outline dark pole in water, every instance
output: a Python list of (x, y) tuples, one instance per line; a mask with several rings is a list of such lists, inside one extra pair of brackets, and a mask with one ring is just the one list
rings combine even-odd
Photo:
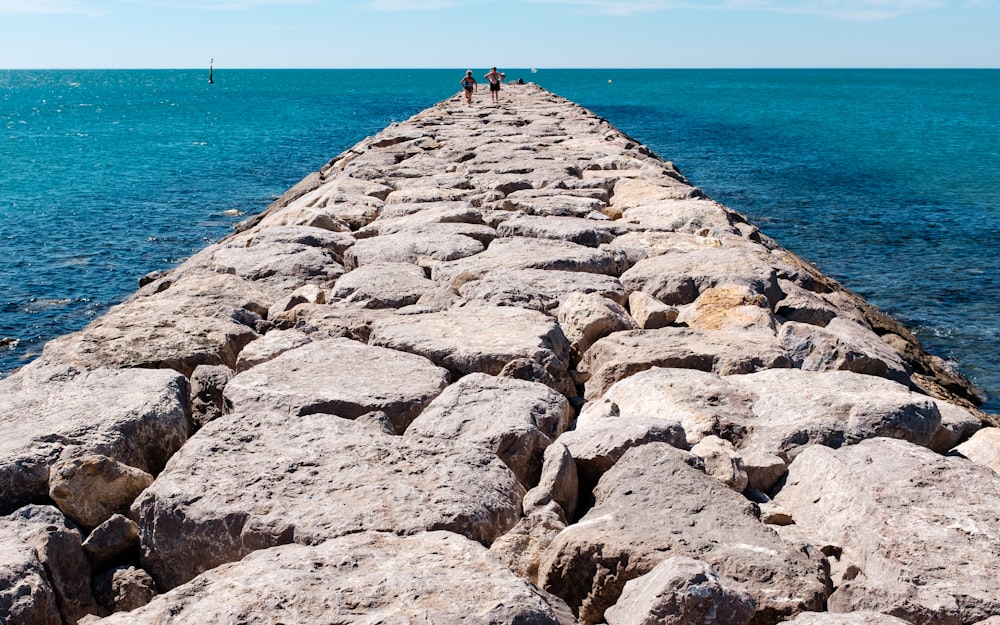
[(209, 84), (214, 84), (213, 73), (213, 68), (214, 58), (210, 60), (210, 65)]

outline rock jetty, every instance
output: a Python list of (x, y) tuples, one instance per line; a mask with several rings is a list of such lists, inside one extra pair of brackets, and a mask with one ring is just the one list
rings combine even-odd
[(963, 376), (923, 349), (907, 329), (772, 240), (738, 213), (706, 197), (670, 163), (582, 108), (531, 84), (506, 88), (501, 105), (465, 105), (458, 95), (364, 140), (307, 177), (261, 214), (171, 271), (146, 276), (135, 294), (81, 331), (50, 342), (38, 359), (0, 382), (0, 622), (7, 625), (212, 623), (717, 624), (971, 624), (1000, 622), (1000, 445), (996, 417), (978, 412), (979, 393)]

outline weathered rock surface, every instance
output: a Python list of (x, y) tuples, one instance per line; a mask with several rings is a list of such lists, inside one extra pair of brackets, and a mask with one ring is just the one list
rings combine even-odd
[(94, 581), (95, 597), (102, 606), (110, 612), (128, 612), (148, 604), (157, 594), (154, 582), (148, 573), (138, 568), (130, 566), (122, 566), (97, 576)]
[(29, 502), (48, 498), (50, 468), (59, 461), (90, 454), (101, 454), (153, 474), (158, 473), (170, 457), (187, 439), (190, 429), (187, 381), (173, 371), (140, 369), (79, 371), (71, 367), (33, 364), (0, 381), (0, 423), (4, 435), (0, 439), (0, 513), (8, 513)]
[(139, 528), (135, 522), (121, 514), (115, 514), (93, 530), (83, 542), (82, 546), (92, 565), (96, 568), (138, 547), (139, 537)]
[(389, 533), (364, 532), (331, 540), (315, 546), (289, 545), (258, 552), (239, 562), (206, 572), (195, 581), (153, 600), (150, 604), (129, 614), (115, 614), (103, 623), (151, 623), (201, 624), (209, 622), (224, 622), (234, 614), (251, 614), (267, 622), (399, 623), (404, 622), (494, 624), (527, 623), (569, 625), (573, 621), (564, 603), (517, 578), (478, 544), (448, 532), (432, 532), (400, 537)]
[(139, 520), (143, 566), (163, 589), (171, 589), (218, 565), (238, 560), (254, 551), (292, 542), (309, 544), (365, 530), (405, 533), (439, 529), (452, 531), (487, 544), (513, 527), (519, 518), (523, 490), (510, 470), (490, 451), (464, 442), (394, 437), (328, 414), (289, 415), (288, 411), (268, 412), (259, 406), (251, 413), (231, 414), (207, 424), (172, 460), (169, 467), (133, 506), (132, 516)]
[(464, 377), (450, 386), (431, 402), (406, 430), (406, 437), (460, 440), (479, 445), (491, 450), (511, 469), (526, 489), (538, 484), (545, 449), (571, 424), (573, 412), (566, 398), (543, 384), (476, 373)]
[(459, 287), (458, 292), (464, 299), (479, 300), (498, 306), (514, 306), (552, 313), (573, 293), (596, 294), (623, 305), (627, 296), (618, 278), (609, 275), (580, 272), (537, 269), (498, 269), (489, 272), (476, 279), (467, 281)]
[(111, 518), (115, 514), (126, 511), (134, 499), (153, 482), (153, 475), (100, 454), (89, 454), (60, 461), (50, 468), (49, 485), (49, 494), (63, 513), (83, 527), (94, 528)]
[[(274, 359), (284, 353), (312, 342), (311, 338), (303, 332), (295, 329), (288, 330), (272, 330), (242, 349), (236, 362), (236, 372), (242, 372)], [(231, 371), (228, 377), (218, 388), (222, 391), (232, 376)], [(198, 377), (196, 372), (191, 378)]]
[(235, 373), (224, 365), (203, 365), (195, 368), (190, 377), (191, 410), (193, 423), (198, 427), (222, 415), (224, 411), (224, 400), (223, 391), (225, 386)]
[(803, 612), (787, 622), (797, 625), (906, 625), (908, 621), (892, 616), (873, 611), (862, 611), (842, 613), (820, 612)]
[(374, 262), (362, 266), (347, 274), (338, 280), (332, 292), (332, 297), (371, 308), (398, 308), (417, 303), (421, 296), (436, 287), (437, 283), (427, 278), (423, 269), (415, 264), (401, 263)]
[(984, 428), (975, 433), (968, 440), (954, 448), (954, 452), (963, 456), (981, 465), (990, 468), (1000, 476), (1000, 428)]
[(816, 445), (803, 451), (790, 466), (788, 479), (774, 501), (794, 513), (795, 528), (819, 541), (830, 541), (842, 547), (841, 565), (854, 564), (855, 576), (840, 586), (829, 601), (836, 611), (872, 609), (904, 618), (913, 623), (975, 623), (1000, 613), (1000, 599), (995, 582), (996, 553), (1000, 553), (1000, 526), (996, 512), (1000, 504), (1000, 477), (988, 469), (961, 458), (944, 457), (905, 441), (877, 438), (835, 450)]
[(785, 323), (781, 329), (780, 338), (798, 368), (814, 371), (844, 370), (887, 378), (906, 385), (911, 373), (899, 354), (883, 341), (872, 331), (855, 322), (834, 318), (823, 328), (796, 322)]
[(284, 353), (276, 358), (235, 376), (225, 388), (226, 403), (231, 411), (267, 410), (296, 415), (323, 413), (351, 419), (373, 411), (384, 411), (398, 432), (402, 432), (430, 401), (448, 385), (448, 373), (423, 357), (367, 345), (348, 339), (336, 338), (317, 341)]
[(601, 244), (613, 241), (616, 235), (626, 232), (627, 228), (620, 223), (607, 220), (599, 220), (570, 217), (546, 217), (516, 216), (501, 223), (497, 228), (499, 235), (508, 237), (517, 236), (566, 241), (595, 248)]
[(584, 354), (594, 342), (614, 332), (632, 330), (639, 328), (636, 323), (622, 306), (597, 294), (574, 293), (567, 297), (560, 307), (557, 318), (575, 353)]
[(686, 328), (667, 327), (658, 330), (617, 332), (596, 342), (585, 354), (577, 369), (589, 376), (585, 396), (589, 399), (599, 398), (616, 382), (641, 371), (654, 367), (690, 368), (727, 375), (748, 373), (763, 369), (791, 366), (791, 361), (773, 333), (761, 330), (751, 331), (703, 331)]
[(10, 625), (63, 625), (56, 600), (56, 596), (46, 575), (45, 569), (33, 547), (11, 533), (5, 533), (0, 539), (0, 621)]
[(693, 456), (666, 444), (653, 443), (628, 451), (602, 479), (595, 490), (595, 505), (580, 521), (559, 534), (540, 564), (539, 577), (542, 587), (564, 598), (583, 623), (600, 623), (606, 610), (617, 602), (626, 583), (647, 573), (671, 555), (695, 557), (719, 573), (742, 585), (758, 604), (753, 623), (773, 623), (806, 610), (820, 610), (826, 597), (827, 574), (823, 558), (816, 550), (806, 550), (785, 541), (757, 520), (751, 503), (703, 472)]
[(569, 344), (556, 321), (539, 312), (510, 307), (495, 307), (482, 305), (457, 308), (435, 313), (382, 318), (374, 323), (370, 340), (371, 345), (418, 354), (451, 371), (456, 377), (477, 372), (498, 375), (509, 362), (522, 358), (529, 359), (542, 367), (552, 379), (549, 385), (557, 391), (571, 397), (577, 394), (568, 374)]
[(720, 576), (702, 562), (692, 558), (676, 557), (666, 559), (645, 575), (627, 583), (619, 601), (605, 613), (608, 625), (686, 625), (694, 623), (717, 623), (731, 625), (747, 625), (756, 613), (756, 604), (752, 596), (735, 583)]
[(431, 278), (440, 282), (449, 281), (460, 273), (466, 272), (479, 276), (497, 269), (544, 269), (616, 275), (617, 271), (614, 257), (605, 251), (563, 241), (522, 237), (509, 237), (494, 240), (484, 252), (459, 260), (437, 264), (433, 267)]
[(345, 264), (351, 270), (366, 264), (376, 262), (398, 262), (415, 263), (420, 259), (425, 257), (441, 261), (450, 261), (478, 254), (485, 248), (480, 241), (467, 236), (436, 233), (424, 233), (403, 232), (396, 234), (379, 236), (360, 240), (345, 253)]

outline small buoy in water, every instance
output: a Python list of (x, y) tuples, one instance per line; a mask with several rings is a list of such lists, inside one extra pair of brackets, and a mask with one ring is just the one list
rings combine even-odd
[(608, 81), (609, 86), (611, 84), (612, 84), (613, 81), (610, 78)]

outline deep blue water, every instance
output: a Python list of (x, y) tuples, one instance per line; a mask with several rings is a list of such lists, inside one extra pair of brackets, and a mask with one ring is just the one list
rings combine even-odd
[[(749, 216), (763, 231), (913, 328), (929, 350), (954, 362), (992, 396), (986, 409), (1000, 411), (1000, 264), (1000, 70), (545, 70), (536, 73), (507, 69), (507, 79), (525, 78), (585, 106), (674, 163), (712, 197)], [(0, 71), (0, 335), (17, 341), (0, 352), (0, 373), (8, 372), (37, 355), (46, 340), (77, 329), (134, 290), (140, 275), (168, 267), (229, 232), (233, 223), (263, 209), (274, 197), (354, 143), (455, 93), (459, 70), (216, 70), (216, 85), (208, 85), (206, 71)]]

